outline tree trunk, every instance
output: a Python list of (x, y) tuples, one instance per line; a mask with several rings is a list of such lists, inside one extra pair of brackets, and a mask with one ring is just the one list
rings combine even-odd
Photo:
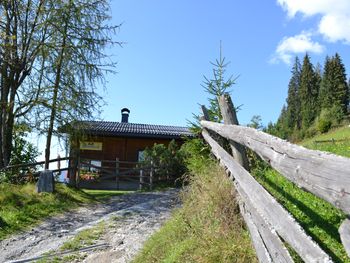
[(46, 144), (45, 155), (45, 169), (49, 169), (50, 151), (53, 132), (54, 125), (56, 114), (57, 108), (56, 110), (57, 104), (58, 94), (60, 83), (62, 67), (64, 55), (66, 47), (67, 33), (68, 27), (68, 23), (66, 20), (64, 30), (62, 36), (62, 43), (59, 56), (58, 58), (56, 75), (55, 80), (53, 94), (52, 104), (51, 109), (49, 126), (47, 134)]

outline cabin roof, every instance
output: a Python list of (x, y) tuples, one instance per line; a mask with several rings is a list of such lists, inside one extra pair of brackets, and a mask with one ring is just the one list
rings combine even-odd
[(99, 121), (83, 121), (78, 123), (72, 124), (73, 128), (78, 128), (82, 130), (85, 134), (99, 136), (107, 136), (114, 137), (121, 136), (126, 137), (153, 138), (176, 139), (184, 137), (194, 137), (194, 134), (187, 127), (171, 126), (161, 125), (143, 124), (123, 122)]

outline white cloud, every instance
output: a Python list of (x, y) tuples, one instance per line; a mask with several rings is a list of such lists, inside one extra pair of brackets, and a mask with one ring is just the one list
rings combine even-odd
[(350, 0), (277, 0), (278, 4), (287, 12), (289, 17), (291, 18), (295, 17), (297, 13), (299, 13), (307, 17), (318, 15), (322, 16), (317, 27), (319, 33), (322, 34), (325, 39), (332, 42), (341, 41), (350, 44)]
[(331, 42), (343, 41), (347, 43), (348, 44), (350, 44), (350, 16), (342, 15), (336, 15), (330, 14), (322, 17), (322, 18), (319, 25), (319, 31), (326, 39), (327, 40)]
[(325, 47), (318, 43), (311, 40), (311, 34), (306, 32), (302, 32), (301, 34), (291, 37), (286, 37), (281, 41), (276, 49), (275, 55), (271, 61), (273, 63), (280, 61), (282, 61), (287, 64), (290, 64), (295, 54), (308, 52), (309, 53), (322, 53)]

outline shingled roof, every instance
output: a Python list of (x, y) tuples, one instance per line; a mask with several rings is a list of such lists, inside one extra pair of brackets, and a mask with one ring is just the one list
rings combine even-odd
[(85, 121), (79, 123), (79, 127), (82, 127), (82, 129), (85, 134), (99, 136), (115, 136), (149, 138), (157, 138), (172, 139), (176, 139), (184, 137), (193, 137), (194, 135), (187, 127), (171, 126), (160, 125), (142, 124), (123, 122), (99, 121)]

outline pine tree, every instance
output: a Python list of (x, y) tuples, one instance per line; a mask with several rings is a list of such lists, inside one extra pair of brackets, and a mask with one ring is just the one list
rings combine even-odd
[(323, 76), (321, 85), (320, 96), (320, 101), (323, 109), (339, 108), (344, 115), (347, 113), (347, 109), (349, 102), (349, 91), (345, 69), (339, 54), (336, 53), (334, 57), (331, 58), (327, 57), (325, 63)]
[(289, 137), (290, 133), (290, 131), (288, 127), (287, 118), (287, 109), (286, 105), (283, 105), (281, 112), (276, 124), (276, 135), (281, 138), (283, 139), (287, 139)]
[(333, 96), (332, 79), (331, 72), (332, 74), (331, 67), (332, 69), (331, 63), (331, 59), (327, 56), (325, 60), (325, 61), (322, 80), (320, 90), (320, 94), (319, 99), (321, 106), (322, 109), (327, 109), (331, 108)]
[(322, 66), (318, 63), (317, 63), (315, 71), (316, 80), (316, 84), (318, 88), (318, 98), (316, 106), (317, 116), (321, 115), (320, 114), (322, 109), (320, 101), (320, 92), (322, 80)]
[(301, 120), (302, 128), (305, 129), (309, 128), (312, 124), (314, 120), (317, 116), (318, 110), (317, 111), (318, 103), (319, 87), (316, 73), (315, 72), (312, 63), (310, 62), (310, 58), (307, 53), (304, 58), (302, 67), (301, 71), (300, 84), (299, 95), (300, 93), (300, 102)]
[(336, 53), (334, 57), (334, 75), (336, 84), (335, 87), (335, 99), (334, 103), (335, 105), (339, 105), (344, 115), (347, 113), (347, 109), (349, 102), (349, 92), (347, 82), (346, 71), (341, 59), (338, 53)]
[(287, 104), (286, 117), (286, 122), (289, 129), (292, 132), (295, 128), (300, 129), (300, 102), (299, 95), (300, 81), (301, 67), (300, 62), (298, 57), (297, 56), (291, 72), (292, 76), (289, 82), (288, 89), (288, 96), (286, 100)]

